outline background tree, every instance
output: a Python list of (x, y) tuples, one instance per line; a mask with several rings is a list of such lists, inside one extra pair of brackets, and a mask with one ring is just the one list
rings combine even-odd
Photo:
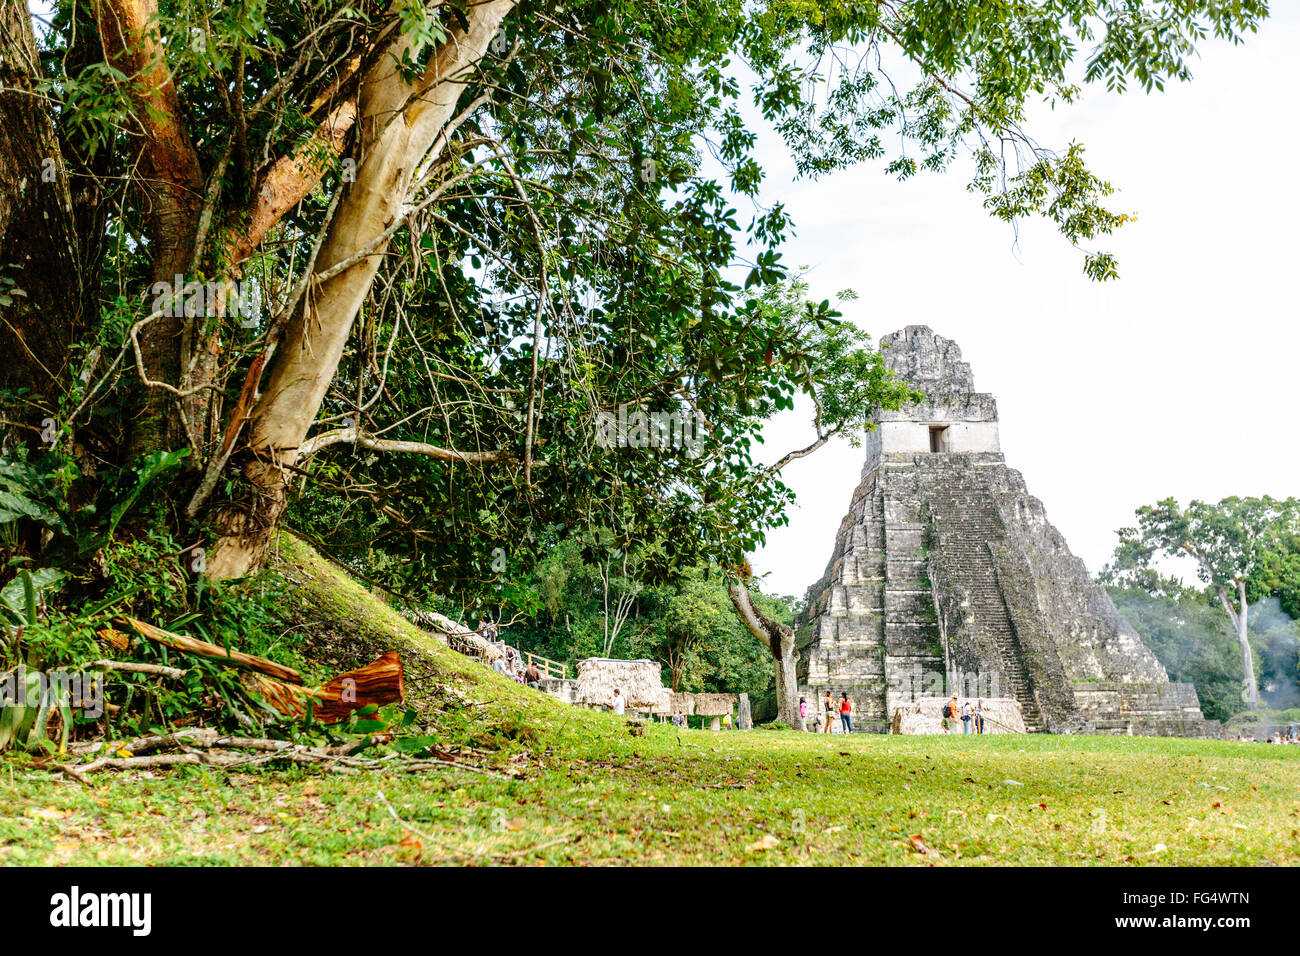
[(1197, 575), (1227, 614), (1236, 633), (1243, 670), (1243, 698), (1251, 709), (1259, 706), (1259, 690), (1249, 633), (1251, 582), (1269, 566), (1267, 555), (1275, 554), (1300, 529), (1300, 499), (1277, 500), (1267, 497), (1259, 498), (1228, 497), (1213, 505), (1194, 500), (1184, 508), (1171, 498), (1137, 509), (1138, 527), (1121, 529), (1113, 563), (1104, 573), (1104, 579), (1120, 584), (1169, 587), (1152, 568), (1155, 559), (1189, 557), (1194, 561)]
[(706, 656), (717, 654), (727, 637), (729, 626), (734, 624), (734, 615), (724, 589), (719, 587), (717, 577), (711, 583), (696, 569), (692, 569), (674, 590), (665, 607), (662, 644), (658, 656), (669, 671), (673, 691), (683, 689), (683, 678), (697, 674)]
[[(775, 715), (772, 657), (767, 649), (757, 644), (735, 615), (728, 593), (726, 576), (717, 568), (701, 562), (668, 580), (639, 587), (620, 631), (608, 653), (624, 658), (645, 658), (658, 661), (664, 669), (666, 683), (677, 690), (751, 694), (757, 714)], [(585, 553), (572, 538), (558, 546), (522, 578), (522, 587), (499, 608), (502, 618), (510, 622), (503, 632), (508, 640), (521, 649), (570, 663), (603, 652), (605, 608), (597, 552)], [(796, 608), (794, 600), (760, 595), (756, 599), (767, 615), (788, 625)]]
[[(1139, 588), (1114, 585), (1107, 588), (1118, 609), (1159, 659), (1173, 680), (1190, 682), (1195, 686), (1205, 717), (1226, 722), (1247, 709), (1242, 692), (1242, 658), (1234, 625), (1217, 601), (1212, 602), (1198, 589), (1185, 589), (1178, 597), (1168, 591), (1150, 593)], [(1276, 599), (1267, 599), (1251, 605), (1249, 637), (1261, 689), (1261, 701), (1277, 711), (1300, 706), (1300, 628), (1295, 620), (1280, 612)]]
[(1280, 533), (1264, 549), (1248, 583), (1248, 596), (1253, 604), (1268, 596), (1276, 597), (1279, 601), (1281, 610), (1294, 619), (1300, 618), (1300, 536), (1293, 533)]

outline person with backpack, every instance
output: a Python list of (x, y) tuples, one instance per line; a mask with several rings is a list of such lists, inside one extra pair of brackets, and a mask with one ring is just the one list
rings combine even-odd
[(961, 718), (963, 726), (963, 734), (967, 735), (971, 734), (973, 714), (973, 709), (971, 704), (968, 699), (961, 705)]
[(847, 692), (842, 692), (841, 696), (840, 711), (840, 715), (842, 726), (842, 732), (848, 735), (852, 733), (851, 715), (853, 707), (851, 702), (848, 697)]
[(823, 733), (829, 734), (833, 733), (833, 729), (835, 712), (831, 690), (826, 690), (823, 706), (823, 716), (824, 720)]
[(943, 705), (942, 712), (942, 727), (945, 734), (950, 733), (953, 722), (957, 715), (958, 709), (958, 699), (955, 692), (950, 699)]

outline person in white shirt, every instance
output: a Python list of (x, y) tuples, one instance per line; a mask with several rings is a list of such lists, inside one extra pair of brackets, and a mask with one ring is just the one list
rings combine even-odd
[(623, 715), (625, 712), (625, 699), (621, 694), (620, 690), (616, 688), (613, 695), (612, 707), (613, 713), (617, 715)]

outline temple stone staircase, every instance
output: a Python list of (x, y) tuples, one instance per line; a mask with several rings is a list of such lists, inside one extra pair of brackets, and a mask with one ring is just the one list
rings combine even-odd
[(940, 568), (960, 568), (960, 582), (940, 582), (941, 587), (962, 586), (969, 602), (967, 621), (976, 634), (996, 648), (1001, 666), (993, 696), (1011, 696), (1020, 703), (1028, 732), (1043, 730), (1043, 718), (1033, 694), (1031, 683), (999, 583), (993, 555), (1004, 543), (1005, 533), (992, 499), (974, 490), (931, 494), (929, 501), (934, 546), (939, 549), (941, 560), (932, 562), (932, 573), (941, 574)]

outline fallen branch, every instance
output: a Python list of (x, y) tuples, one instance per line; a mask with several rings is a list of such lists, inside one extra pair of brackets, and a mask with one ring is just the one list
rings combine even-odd
[(436, 758), (423, 758), (410, 761), (401, 766), (405, 772), (417, 772), (424, 769), (441, 768), (450, 768), (463, 770), (503, 780), (514, 779), (508, 775), (485, 768), (459, 762)]
[(101, 769), (112, 769), (125, 770), (200, 764), (205, 762), (201, 754), (193, 753), (180, 753), (178, 754), (159, 754), (127, 758), (111, 757), (101, 758), (77, 769), (82, 774), (89, 774)]
[[(348, 774), (370, 771), (396, 770), (409, 773), (435, 770), (456, 769), (507, 779), (505, 775), (477, 767), (439, 759), (415, 759), (396, 754), (367, 758), (351, 756), (339, 752), (340, 748), (311, 747), (278, 740), (224, 736), (212, 731), (195, 730), (169, 735), (158, 735), (121, 745), (114, 755), (102, 757), (80, 766), (57, 765), (53, 768), (86, 785), (91, 785), (86, 775), (102, 770), (132, 770), (204, 765), (227, 771), (252, 768), (279, 761), (285, 761), (302, 766), (314, 766), (332, 772)], [(162, 747), (164, 741), (183, 748), (182, 752), (136, 755), (125, 748), (133, 742), (144, 748)], [(205, 749), (193, 745), (200, 740), (212, 742)], [(124, 752), (133, 754), (129, 756), (119, 756)]]
[[(566, 836), (510, 851), (495, 853), (480, 852), (466, 855), (458, 855), (436, 861), (443, 863), (464, 863), (482, 859), (497, 860), (507, 860), (522, 857), (550, 847), (570, 842), (573, 838)], [(452, 846), (415, 827), (404, 820), (381, 790), (377, 790), (377, 795), (395, 822), (422, 842), (431, 844), (445, 851), (455, 851)]]
[[(114, 624), (132, 629), (138, 634), (150, 640), (184, 652), (218, 660), (231, 665), (263, 674), (292, 684), (301, 685), (303, 681), (301, 674), (295, 670), (267, 659), (231, 650), (185, 635), (175, 634), (130, 617), (114, 618)], [(102, 631), (100, 636), (109, 639)]]
[(490, 854), (489, 858), (495, 860), (503, 860), (512, 859), (528, 855), (550, 847), (571, 842), (572, 838), (566, 836), (505, 853)]
[(401, 659), (397, 651), (390, 651), (368, 665), (339, 675), (323, 686), (313, 689), (292, 686), (274, 679), (255, 674), (251, 678), (252, 687), (272, 708), (289, 717), (302, 717), (310, 704), (315, 718), (322, 723), (335, 723), (346, 719), (352, 712), (370, 705), (380, 706), (401, 701), (404, 697), (404, 677)]
[[(288, 741), (265, 738), (240, 737), (228, 735), (208, 728), (195, 727), (180, 729), (171, 733), (147, 735), (116, 743), (113, 747), (115, 753), (125, 752), (129, 755), (134, 756), (168, 748), (200, 747), (205, 748), (220, 747), (265, 750), (280, 750), (296, 746)], [(69, 745), (69, 752), (79, 756), (89, 755), (106, 746), (105, 741), (94, 741)]]
[(68, 765), (58, 765), (57, 769), (75, 781), (93, 789), (94, 784), (84, 776), (82, 772)]
[(182, 678), (186, 675), (186, 670), (160, 665), (134, 662), (103, 660), (93, 661), (89, 666), (93, 668), (130, 673), (138, 673), (177, 678)]

